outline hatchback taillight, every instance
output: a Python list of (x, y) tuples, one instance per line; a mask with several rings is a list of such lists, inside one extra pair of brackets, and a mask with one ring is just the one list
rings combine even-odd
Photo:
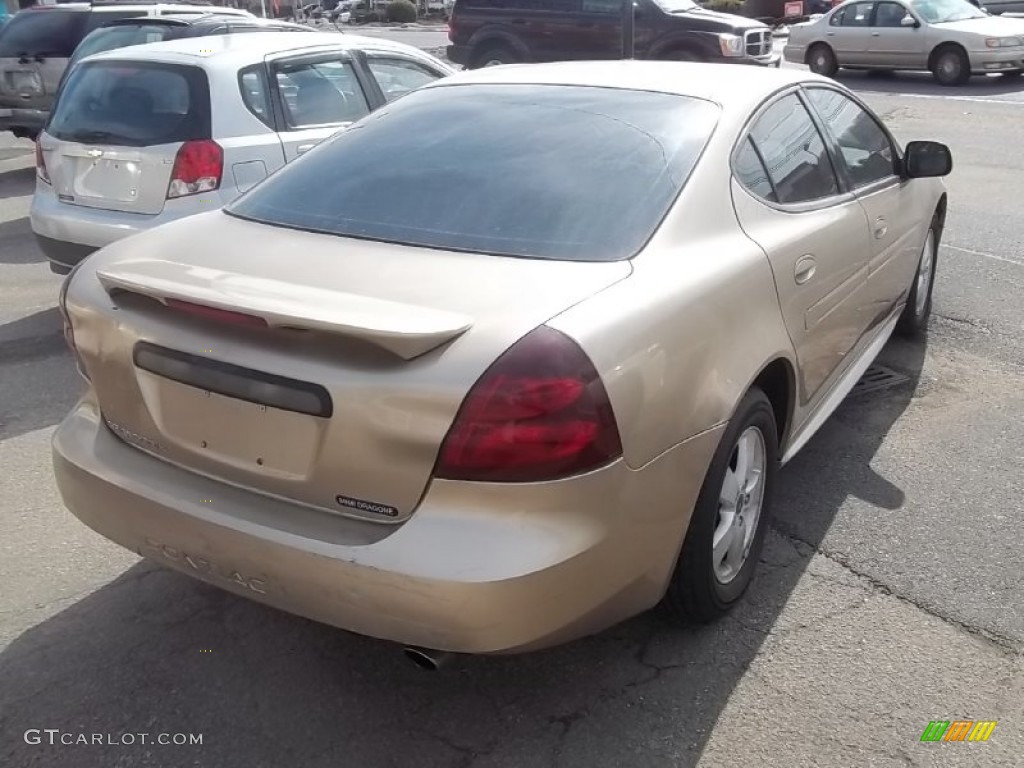
[(620, 436), (605, 387), (593, 365), (581, 348), (564, 334), (542, 325), (519, 341), (497, 359), (468, 393), (443, 443), (434, 476), (445, 479), (498, 482), (532, 482), (553, 480), (597, 469), (622, 455)]
[(43, 152), (40, 144), (37, 138), (35, 145), (35, 157), (37, 176), (40, 180), (49, 185), (51, 182), (45, 163)]
[(166, 197), (172, 199), (211, 191), (219, 188), (223, 173), (223, 149), (213, 140), (192, 140), (184, 143), (177, 152)]

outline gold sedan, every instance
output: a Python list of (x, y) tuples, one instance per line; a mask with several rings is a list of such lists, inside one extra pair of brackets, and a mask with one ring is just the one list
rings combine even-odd
[(663, 601), (683, 619), (711, 621), (739, 601), (752, 578), (769, 520), (778, 468), (801, 448), (853, 386), (894, 330), (924, 331), (948, 200), (940, 178), (952, 168), (948, 148), (928, 141), (899, 146), (875, 115), (839, 84), (803, 72), (666, 62), (587, 62), (488, 68), (456, 75), (405, 96), (323, 143), (227, 207), (126, 238), (90, 256), (67, 279), (61, 301), (69, 340), (89, 389), (54, 435), (55, 472), (66, 506), (86, 524), (124, 547), (244, 596), (355, 632), (404, 644), (427, 667), (444, 651), (491, 654), (534, 650), (601, 630)]

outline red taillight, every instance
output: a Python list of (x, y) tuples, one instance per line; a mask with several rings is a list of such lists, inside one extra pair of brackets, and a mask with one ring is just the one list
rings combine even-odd
[(41, 146), (38, 140), (35, 141), (35, 156), (37, 175), (38, 178), (47, 184), (51, 183), (46, 166)]
[(202, 305), (176, 299), (167, 299), (165, 303), (171, 309), (218, 322), (228, 324), (255, 327), (268, 327), (267, 322), (261, 317), (244, 313)]
[(468, 394), (441, 447), (435, 476), (444, 479), (499, 482), (535, 482), (562, 478), (599, 468), (622, 455), (621, 440), (606, 390), (591, 361), (574, 341), (557, 331), (542, 325), (511, 347), (483, 375)]
[(179, 148), (175, 160), (166, 198), (171, 199), (211, 191), (220, 187), (223, 171), (223, 149), (213, 140), (196, 140), (186, 142)]

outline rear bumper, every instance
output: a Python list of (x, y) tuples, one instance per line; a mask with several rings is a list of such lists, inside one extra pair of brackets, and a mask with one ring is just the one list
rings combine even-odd
[(184, 217), (219, 208), (222, 203), (190, 198), (168, 201), (162, 213), (154, 215), (128, 213), (67, 204), (60, 201), (50, 185), (38, 182), (30, 210), (30, 224), (41, 249), (50, 261), (52, 271), (63, 273), (90, 253), (104, 246), (128, 236)]
[(45, 124), (49, 115), (47, 111), (14, 107), (0, 107), (0, 131), (14, 130), (18, 128), (33, 132), (39, 132)]
[[(61, 424), (54, 435), (53, 452), (57, 483), (67, 508), (87, 525), (120, 545), (197, 578), (271, 606), (364, 635), (406, 644), (466, 653), (507, 653), (538, 649), (596, 632), (653, 606), (663, 594), (720, 430), (705, 433), (685, 442), (642, 470), (634, 471), (621, 462), (577, 479), (552, 491), (549, 484), (510, 486), (433, 481), (413, 518), (397, 526), (350, 520), (260, 495), (189, 473), (125, 444), (102, 423), (97, 408), (87, 396)], [(577, 502), (573, 508), (564, 507), (567, 497)]]
[(35, 234), (37, 244), (48, 260), (51, 271), (57, 274), (66, 275), (79, 263), (98, 248), (95, 247), (57, 240)]
[(783, 49), (783, 56), (785, 60), (790, 63), (803, 64), (807, 63), (806, 60), (807, 46), (800, 44), (786, 44)]

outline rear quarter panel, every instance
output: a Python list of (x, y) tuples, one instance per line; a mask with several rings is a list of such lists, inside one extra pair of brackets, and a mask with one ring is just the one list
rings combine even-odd
[(247, 108), (241, 94), (237, 67), (225, 68), (209, 67), (206, 71), (210, 87), (212, 127), (213, 138), (224, 149), (224, 173), (219, 204), (226, 204), (286, 164), (284, 150), (278, 133)]
[(710, 142), (701, 161), (672, 210), (644, 251), (634, 258), (631, 276), (561, 314), (548, 323), (576, 339), (594, 362), (606, 385), (619, 426), (626, 460), (631, 467), (641, 467), (679, 443), (727, 421), (754, 380), (769, 363), (782, 357), (792, 365), (795, 358), (783, 323), (771, 269), (764, 252), (740, 231), (729, 197), (730, 173), (727, 160), (734, 134), (725, 130)]

